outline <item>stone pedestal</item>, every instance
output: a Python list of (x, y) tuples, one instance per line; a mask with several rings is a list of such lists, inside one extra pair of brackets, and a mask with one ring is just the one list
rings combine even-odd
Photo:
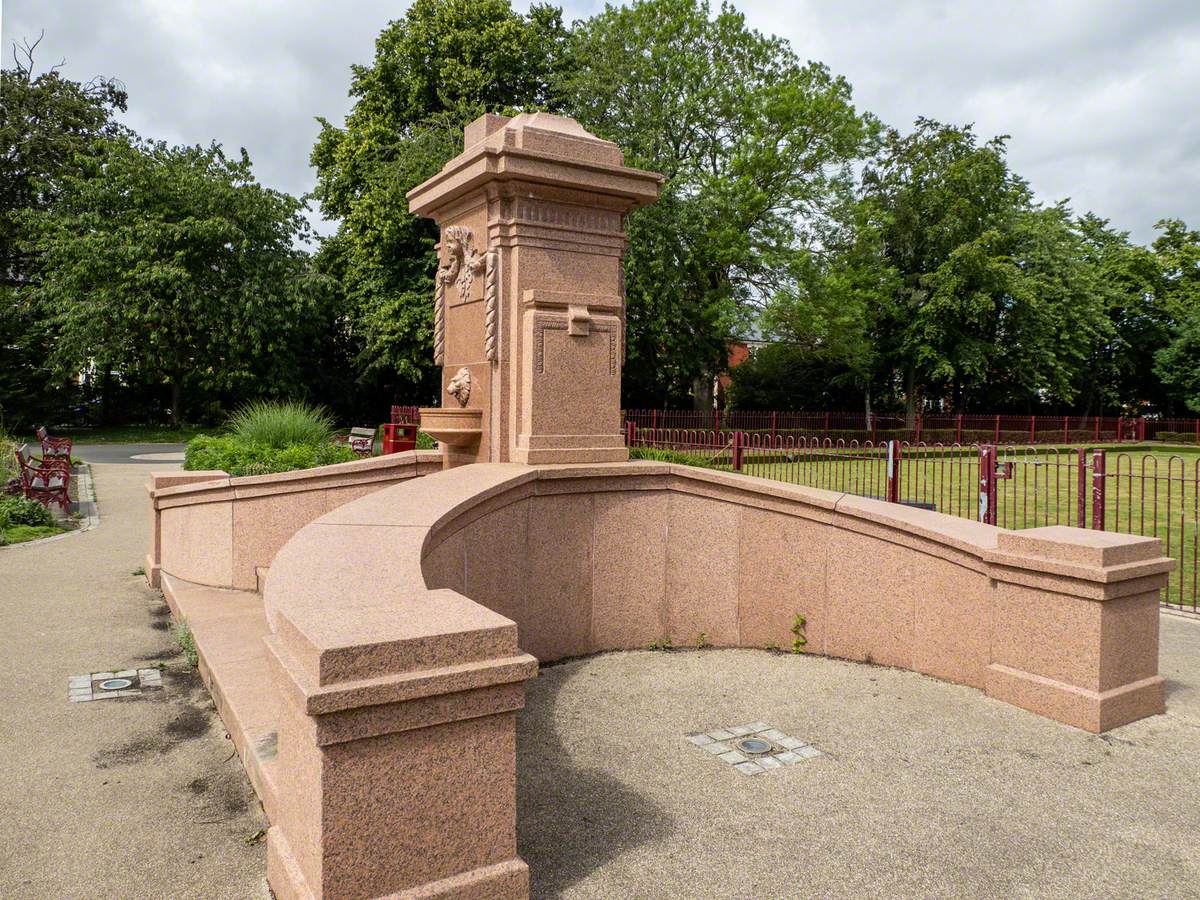
[(524, 705), (523, 682), (536, 672), (536, 660), (517, 651), (515, 624), (451, 591), (417, 592), (408, 603), (400, 602), (384, 616), (361, 615), (362, 622), (341, 622), (308, 637), (289, 620), (267, 641), (278, 695), (278, 763), (280, 778), (278, 813), (268, 838), (268, 880), (279, 899), (404, 897), (515, 900), (528, 897), (528, 869), (515, 850), (515, 712)]
[[(412, 212), (435, 219), (441, 228), (435, 308), (435, 361), (443, 367), (442, 411), (481, 409), (480, 433), (469, 442), (457, 431), (444, 443), (447, 467), (477, 461), (539, 463), (624, 461), (627, 457), (619, 414), (625, 328), (623, 285), (624, 215), (657, 198), (660, 175), (625, 167), (618, 146), (589, 134), (572, 119), (537, 112), (509, 118), (487, 114), (466, 127), (463, 153), (408, 195)], [(436, 415), (422, 412), (425, 430), (438, 437)]]
[(1158, 673), (1159, 595), (1175, 562), (1162, 556), (1160, 539), (1055, 526), (1017, 531), (997, 531), (998, 549), (993, 556), (990, 653), (985, 689), (990, 696), (1097, 734), (1165, 710), (1164, 680)]

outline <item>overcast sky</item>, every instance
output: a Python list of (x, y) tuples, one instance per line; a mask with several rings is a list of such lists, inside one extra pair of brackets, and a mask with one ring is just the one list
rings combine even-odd
[[(901, 128), (920, 115), (955, 123), (974, 122), (981, 136), (1011, 134), (1009, 161), (1045, 202), (1069, 197), (1077, 210), (1091, 209), (1144, 242), (1152, 239), (1157, 219), (1177, 216), (1200, 228), (1200, 3), (1195, 0), (1054, 0), (997, 2), (910, 0), (744, 0), (737, 4), (753, 27), (787, 37), (803, 57), (821, 60), (852, 83), (856, 103)], [(66, 59), (65, 74), (83, 81), (97, 74), (119, 77), (130, 91), (126, 123), (144, 136), (185, 144), (218, 141), (232, 150), (245, 145), (262, 182), (297, 195), (310, 190), (314, 180), (308, 161), (320, 114), (339, 124), (348, 110), (349, 65), (372, 59), (374, 38), (388, 20), (401, 16), (408, 3), (357, 0), (0, 0), (6, 60), (13, 41), (47, 32), (36, 59), (44, 66)], [(601, 4), (578, 0), (564, 4), (567, 20), (591, 15)]]

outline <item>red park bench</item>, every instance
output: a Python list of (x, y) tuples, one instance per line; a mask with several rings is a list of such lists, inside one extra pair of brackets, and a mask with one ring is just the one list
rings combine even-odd
[(27, 445), (23, 445), (15, 451), (18, 462), (22, 492), (27, 497), (41, 503), (48, 508), (53, 503), (57, 503), (65, 513), (69, 511), (70, 456), (43, 457), (40, 461), (34, 459), (27, 454)]
[(65, 437), (52, 437), (44, 426), (37, 426), (36, 434), (41, 446), (43, 459), (66, 458), (69, 462), (72, 452), (72, 439)]

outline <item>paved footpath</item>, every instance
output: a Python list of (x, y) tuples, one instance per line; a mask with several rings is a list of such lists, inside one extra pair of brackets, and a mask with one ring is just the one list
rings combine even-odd
[[(172, 468), (170, 463), (95, 462), (92, 469), (102, 523), (94, 530), (52, 542), (0, 549), (0, 813), (0, 898), (264, 898), (266, 820), (203, 687), (172, 639), (166, 606), (135, 572), (143, 564), (148, 526), (144, 485), (149, 470)], [(108, 699), (82, 703), (68, 703), (68, 678), (73, 675), (162, 665), (165, 690), (143, 698)]]

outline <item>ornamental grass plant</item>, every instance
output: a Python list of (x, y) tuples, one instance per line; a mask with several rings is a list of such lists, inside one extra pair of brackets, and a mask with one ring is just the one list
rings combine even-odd
[(241, 407), (228, 420), (227, 431), (243, 445), (257, 445), (277, 450), (297, 445), (318, 446), (329, 442), (336, 428), (336, 421), (327, 409), (300, 401), (281, 402), (255, 401)]
[(185, 470), (222, 470), (233, 476), (257, 475), (304, 469), (352, 460), (357, 457), (349, 447), (332, 443), (336, 423), (327, 409), (301, 402), (255, 401), (240, 408), (227, 422), (227, 433), (218, 436), (198, 435), (189, 442), (185, 450)]

